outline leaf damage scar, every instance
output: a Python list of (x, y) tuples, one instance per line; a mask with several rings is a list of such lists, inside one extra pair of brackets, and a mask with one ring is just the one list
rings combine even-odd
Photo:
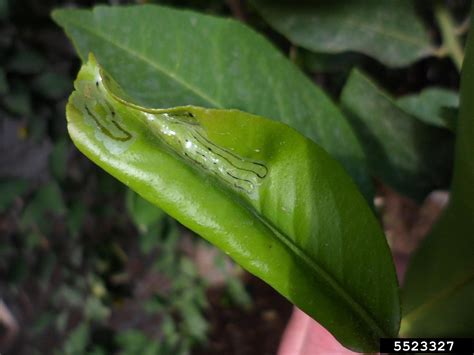
[[(132, 137), (132, 136), (129, 132), (122, 128), (120, 124), (114, 119), (111, 119), (112, 124), (116, 127), (115, 128), (124, 134), (124, 136), (119, 136), (115, 135), (108, 129), (104, 126), (96, 116), (95, 113), (94, 115), (86, 103), (84, 106), (87, 113), (94, 121), (97, 125), (101, 132), (110, 138), (117, 141), (124, 142), (129, 141)], [(112, 117), (115, 117), (115, 112), (111, 109), (109, 108)]]
[(214, 143), (205, 136), (198, 122), (192, 120), (191, 122), (185, 121), (183, 123), (182, 117), (195, 118), (193, 114), (185, 112), (171, 116), (165, 115), (160, 117), (154, 116), (153, 122), (157, 123), (160, 128), (158, 131), (161, 137), (179, 153), (198, 167), (203, 168), (233, 187), (244, 191), (250, 194), (262, 181), (268, 175), (268, 169), (266, 165), (256, 161), (244, 159), (228, 149), (219, 146)]

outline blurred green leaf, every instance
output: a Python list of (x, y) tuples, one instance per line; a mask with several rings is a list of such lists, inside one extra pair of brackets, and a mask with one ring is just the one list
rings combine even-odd
[(292, 1), (253, 0), (252, 2), (263, 17), (274, 28), (288, 38), (293, 43), (302, 47), (316, 52), (337, 53), (352, 51), (360, 52), (373, 57), (388, 66), (395, 67), (406, 66), (419, 59), (433, 54), (434, 50), (429, 37), (421, 21), (416, 14), (413, 1), (385, 0), (350, 0), (302, 2), (297, 5)]
[(87, 355), (107, 355), (110, 353), (106, 350), (105, 350), (99, 346), (94, 346), (94, 348), (90, 351), (88, 351)]
[(31, 96), (29, 92), (25, 90), (16, 90), (12, 91), (3, 97), (3, 102), (6, 108), (11, 112), (18, 115), (26, 116), (30, 115), (32, 111)]
[(351, 120), (354, 129), (357, 133), (366, 151), (372, 173), (400, 192), (421, 201), (433, 189), (445, 188), (449, 187), (453, 150), (454, 135), (447, 130), (428, 125), (408, 114), (398, 107), (391, 97), (379, 87), (369, 78), (359, 70), (353, 70), (349, 77), (341, 95), (341, 104)]
[(71, 84), (70, 78), (66, 77), (63, 75), (53, 72), (46, 72), (41, 74), (34, 79), (32, 83), (32, 87), (41, 95), (46, 98), (58, 100), (57, 99), (67, 96), (67, 93), (72, 89)]
[(163, 318), (162, 325), (162, 329), (164, 337), (165, 338), (167, 343), (171, 345), (171, 347), (173, 347), (179, 342), (179, 338), (180, 334), (176, 328), (176, 326), (175, 322), (171, 316), (165, 315)]
[(10, 59), (6, 67), (8, 71), (24, 74), (34, 74), (39, 73), (43, 70), (46, 65), (46, 61), (42, 54), (38, 52), (31, 49), (21, 50), (15, 51), (13, 56)]
[(0, 0), (0, 20), (5, 20), (9, 15), (9, 11), (8, 0)]
[[(474, 314), (473, 310), (474, 290), (474, 163), (473, 155), (474, 149), (474, 102), (472, 98), (474, 90), (474, 33), (470, 32), (467, 41), (466, 55), (464, 60), (461, 81), (460, 114), (457, 129), (456, 153), (454, 165), (454, 171), (449, 205), (440, 219), (414, 256), (408, 268), (402, 294), (404, 302), (404, 316), (400, 334), (407, 336), (434, 337), (471, 337), (474, 333)], [(471, 27), (474, 9), (471, 9)]]
[(64, 136), (54, 144), (52, 151), (50, 155), (49, 160), (51, 171), (54, 177), (59, 180), (63, 180), (66, 175), (68, 146), (68, 142)]
[(65, 329), (66, 329), (69, 317), (69, 312), (67, 311), (63, 311), (58, 315), (54, 321), (55, 323), (55, 327), (60, 334), (64, 333)]
[(363, 58), (362, 56), (356, 53), (343, 53), (335, 54), (323, 53), (319, 53), (307, 51), (303, 51), (301, 55), (303, 64), (306, 69), (312, 72), (346, 72), (350, 71), (353, 67), (362, 62)]
[[(330, 99), (263, 37), (248, 27), (234, 20), (217, 18), (189, 11), (183, 11), (152, 5), (129, 7), (113, 7), (97, 6), (92, 10), (60, 10), (53, 12), (52, 17), (64, 29), (73, 42), (83, 62), (90, 52), (94, 53), (100, 63), (104, 66), (136, 103), (149, 107), (170, 107), (182, 105), (195, 105), (213, 108), (235, 108), (284, 122), (321, 145), (334, 157), (339, 160), (358, 184), (368, 201), (372, 201), (373, 187), (367, 173), (364, 154), (347, 121)], [(201, 43), (212, 43), (212, 50)]]
[(197, 276), (197, 272), (196, 267), (193, 261), (186, 257), (182, 257), (180, 260), (180, 271), (186, 275), (192, 277), (193, 277)]
[(62, 284), (55, 294), (56, 299), (54, 300), (56, 304), (57, 303), (64, 304), (71, 307), (82, 307), (84, 304), (84, 300), (83, 293), (78, 288), (71, 285)]
[(52, 181), (39, 189), (34, 196), (23, 212), (20, 221), (22, 228), (26, 228), (35, 226), (39, 226), (43, 232), (47, 232), (51, 226), (51, 222), (47, 217), (47, 213), (52, 213), (56, 215), (60, 215), (65, 213), (66, 209), (59, 186), (56, 182)]
[(177, 304), (178, 308), (181, 312), (183, 319), (184, 325), (186, 328), (186, 332), (192, 336), (195, 340), (202, 341), (204, 340), (208, 329), (208, 324), (199, 306), (195, 303), (193, 298), (188, 299), (190, 300), (183, 299)]
[(165, 297), (157, 293), (155, 293), (151, 299), (147, 301), (143, 304), (143, 309), (148, 313), (165, 313), (167, 309), (168, 305), (168, 301), (167, 297)]
[(142, 253), (146, 254), (150, 253), (153, 249), (159, 245), (159, 234), (161, 233), (162, 229), (160, 225), (157, 225), (156, 228), (153, 227), (145, 231), (141, 231), (139, 236), (139, 240), (140, 250)]
[(456, 123), (452, 116), (446, 112), (445, 108), (458, 108), (459, 104), (459, 96), (457, 92), (446, 89), (433, 87), (424, 90), (417, 94), (407, 95), (397, 99), (396, 104), (405, 111), (420, 119), (428, 124), (444, 128), (447, 128), (454, 132), (455, 131)]
[(31, 231), (25, 235), (24, 238), (25, 249), (27, 250), (31, 250), (35, 248), (40, 244), (41, 240), (41, 235), (36, 231)]
[(160, 242), (161, 257), (155, 260), (154, 267), (157, 270), (166, 270), (172, 268), (172, 269), (176, 268), (176, 264), (177, 256), (176, 251), (180, 237), (180, 231), (177, 222), (173, 219), (168, 219), (167, 221), (168, 223), (164, 237)]
[(28, 183), (26, 180), (16, 179), (14, 180), (0, 180), (0, 213), (5, 211), (10, 205), (14, 199), (20, 196), (27, 191), (28, 187)]
[(40, 189), (35, 197), (35, 201), (40, 205), (46, 210), (58, 215), (65, 214), (66, 210), (59, 185), (54, 181), (52, 181)]
[(84, 306), (84, 310), (85, 316), (87, 320), (103, 321), (109, 317), (111, 310), (105, 305), (101, 301), (101, 300), (93, 296), (88, 296), (86, 302)]
[(32, 325), (30, 329), (30, 331), (34, 334), (36, 334), (40, 333), (46, 329), (50, 324), (54, 320), (55, 316), (52, 312), (42, 312)]
[(244, 287), (243, 283), (236, 277), (231, 277), (226, 280), (226, 285), (227, 291), (233, 302), (242, 307), (247, 308), (252, 304), (252, 300), (250, 296)]
[(214, 264), (219, 271), (223, 273), (226, 281), (226, 287), (228, 295), (233, 303), (241, 306), (242, 307), (247, 308), (251, 305), (252, 301), (250, 296), (245, 289), (242, 281), (239, 277), (235, 272), (237, 268), (241, 270), (236, 264), (229, 268), (229, 264), (230, 260), (227, 255), (219, 251), (214, 258)]
[[(133, 221), (141, 233), (147, 233), (150, 227), (157, 228), (159, 223), (166, 217), (166, 214), (159, 208), (144, 199), (132, 190), (128, 189), (126, 193), (126, 204), (127, 210)], [(157, 237), (155, 232), (155, 239)]]
[(120, 354), (125, 355), (134, 355), (138, 354), (149, 355), (154, 355), (161, 354), (160, 349), (160, 344), (155, 340), (149, 339), (144, 333), (139, 330), (131, 329), (120, 333), (116, 336), (116, 340), (120, 348)]
[(86, 206), (80, 201), (75, 201), (70, 209), (69, 213), (67, 215), (67, 221), (68, 227), (70, 234), (74, 237), (78, 235), (80, 231), (87, 212)]
[(50, 252), (45, 255), (45, 256), (41, 258), (39, 267), (38, 268), (38, 275), (42, 280), (44, 286), (49, 286), (49, 281), (55, 267), (57, 263), (57, 258), (55, 254), (51, 252)]
[(89, 342), (89, 335), (90, 327), (88, 323), (84, 322), (78, 325), (69, 335), (66, 340), (63, 346), (63, 355), (71, 355), (86, 354), (86, 348)]

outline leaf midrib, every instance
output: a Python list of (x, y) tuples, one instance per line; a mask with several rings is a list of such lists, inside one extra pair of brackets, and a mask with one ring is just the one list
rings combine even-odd
[(373, 331), (380, 337), (391, 337), (390, 333), (386, 333), (369, 311), (348, 293), (344, 287), (340, 285), (337, 279), (316, 262), (289, 237), (278, 229), (274, 224), (265, 217), (261, 215), (253, 208), (245, 204), (246, 208), (261, 222), (272, 231), (276, 238), (294, 254), (301, 258), (306, 265), (317, 275), (324, 281), (333, 288), (336, 293), (358, 314)]
[(377, 26), (369, 25), (366, 23), (360, 22), (353, 18), (349, 18), (344, 21), (345, 25), (346, 24), (350, 27), (357, 29), (365, 30), (368, 33), (374, 33), (379, 34), (383, 37), (392, 38), (400, 41), (400, 42), (415, 46), (421, 49), (425, 49), (427, 50), (432, 47), (424, 43), (421, 39), (413, 39), (401, 33), (393, 31), (388, 31), (381, 28)]
[[(402, 32), (394, 30), (388, 30), (383, 28), (379, 26), (375, 26), (371, 23), (360, 21), (360, 19), (356, 17), (352, 16), (353, 17), (346, 16), (344, 20), (336, 19), (338, 20), (330, 19), (335, 23), (336, 21), (346, 25), (350, 29), (354, 29), (363, 31), (370, 34), (374, 33), (390, 39), (391, 38), (415, 47), (429, 51), (433, 47), (428, 43), (426, 42), (420, 37), (413, 38), (408, 35), (406, 35)], [(262, 8), (263, 12), (267, 13), (268, 18), (273, 18), (272, 22), (276, 22), (274, 18), (267, 9)], [(324, 14), (316, 14), (313, 18), (322, 18)], [(280, 12), (277, 16), (281, 16)]]

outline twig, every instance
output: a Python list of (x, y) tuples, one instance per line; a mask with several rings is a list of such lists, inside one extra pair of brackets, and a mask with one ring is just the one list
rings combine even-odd
[(448, 10), (441, 2), (437, 2), (434, 9), (435, 17), (439, 27), (441, 34), (443, 45), (442, 43), (442, 48), (444, 48), (449, 56), (453, 61), (459, 71), (461, 70), (464, 56), (463, 48), (458, 37), (456, 33), (456, 27), (453, 18)]
[(464, 19), (462, 23), (455, 28), (455, 31), (456, 35), (460, 36), (463, 35), (468, 32), (470, 25), (470, 16), (466, 16), (468, 17)]

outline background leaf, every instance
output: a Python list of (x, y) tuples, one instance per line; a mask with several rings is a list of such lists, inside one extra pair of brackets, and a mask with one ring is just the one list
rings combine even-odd
[(459, 105), (459, 96), (457, 92), (451, 90), (440, 88), (429, 88), (422, 91), (418, 94), (406, 95), (396, 100), (397, 104), (405, 111), (420, 119), (425, 123), (439, 127), (448, 128), (454, 132), (456, 125), (456, 118), (447, 109), (457, 109)]
[(67, 210), (59, 187), (57, 183), (53, 181), (51, 181), (37, 190), (35, 194), (24, 210), (19, 221), (23, 231), (29, 233), (26, 239), (26, 243), (31, 249), (39, 243), (40, 235), (49, 235), (53, 227), (51, 222), (53, 217), (63, 215), (65, 214)]
[(461, 103), (459, 120), (457, 131), (456, 152), (450, 202), (445, 213), (413, 258), (407, 272), (403, 290), (404, 314), (401, 331), (403, 335), (432, 337), (443, 336), (472, 337), (474, 326), (474, 314), (472, 304), (474, 297), (474, 183), (474, 161), (471, 156), (474, 151), (474, 102), (472, 98), (474, 90), (474, 38), (472, 30), (468, 38), (461, 82)]
[(179, 11), (164, 7), (146, 5), (126, 8), (111, 8), (99, 6), (92, 10), (58, 10), (53, 13), (54, 20), (66, 30), (83, 61), (91, 51), (136, 103), (149, 107), (170, 107), (189, 104), (217, 108), (235, 108), (281, 121), (288, 124), (321, 145), (346, 168), (370, 202), (373, 188), (367, 174), (363, 152), (348, 123), (340, 112), (324, 93), (307, 78), (263, 37), (241, 23), (228, 19), (222, 19), (188, 11)]
[(41, 95), (47, 98), (56, 99), (67, 96), (67, 92), (71, 90), (71, 85), (69, 81), (65, 76), (58, 74), (54, 72), (46, 72), (36, 77), (32, 84), (34, 89)]
[(20, 179), (14, 180), (8, 180), (0, 181), (0, 213), (2, 213), (6, 210), (16, 197), (21, 196), (28, 188), (28, 181)]
[(45, 58), (41, 54), (36, 51), (29, 49), (16, 52), (10, 59), (6, 66), (8, 70), (14, 72), (24, 74), (35, 74), (41, 72), (46, 65)]
[(356, 0), (300, 2), (297, 7), (293, 1), (287, 1), (252, 0), (252, 2), (266, 21), (278, 31), (288, 38), (294, 44), (316, 52), (338, 53), (348, 51), (360, 52), (375, 58), (387, 66), (398, 67), (408, 65), (417, 60), (432, 54), (433, 50), (430, 40), (420, 20), (415, 13), (413, 1), (407, 1), (387, 0), (383, 1), (371, 0)]
[(8, 17), (8, 0), (0, 0), (0, 19), (3, 20)]
[(366, 151), (370, 168), (372, 173), (400, 192), (419, 200), (423, 199), (428, 193), (437, 188), (445, 188), (449, 185), (453, 147), (453, 134), (447, 130), (428, 125), (408, 114), (398, 107), (392, 99), (365, 75), (355, 68), (351, 73), (341, 95), (341, 105), (346, 112)]
[(353, 52), (347, 53), (330, 54), (326, 53), (319, 53), (307, 51), (302, 51), (301, 56), (304, 67), (311, 72), (322, 72), (337, 73), (339, 72), (347, 75), (353, 67), (362, 62), (364, 57), (361, 55)]
[(67, 161), (68, 147), (68, 143), (66, 139), (62, 139), (55, 143), (52, 149), (51, 153), (49, 157), (49, 163), (51, 172), (56, 179), (61, 180), (65, 178), (67, 171)]
[(31, 115), (31, 106), (32, 106), (30, 94), (25, 90), (19, 89), (21, 90), (13, 90), (9, 93), (3, 97), (3, 103), (8, 110), (14, 114), (24, 116)]
[(355, 185), (339, 164), (322, 149), (286, 125), (236, 110), (214, 110), (190, 106), (161, 110), (152, 110), (140, 107), (117, 96), (121, 91), (110, 77), (101, 75), (92, 55), (88, 64), (82, 67), (67, 107), (68, 130), (77, 147), (95, 163), (183, 224), (223, 250), (250, 272), (261, 278), (328, 328), (344, 345), (355, 349), (374, 350), (378, 348), (378, 339), (383, 336), (395, 336), (398, 331), (398, 288), (389, 250), (377, 220)]
[(155, 225), (163, 219), (165, 215), (163, 211), (149, 202), (145, 200), (137, 194), (131, 190), (127, 190), (126, 197), (126, 206), (128, 211), (134, 222), (139, 229), (142, 233), (147, 232), (150, 227)]

